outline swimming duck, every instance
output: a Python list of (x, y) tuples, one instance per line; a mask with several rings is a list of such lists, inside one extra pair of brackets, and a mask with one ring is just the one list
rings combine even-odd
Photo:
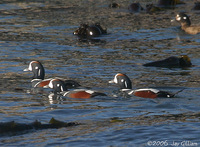
[(189, 18), (186, 14), (181, 12), (182, 13), (179, 13), (177, 14), (175, 20), (176, 18), (176, 21), (180, 22), (181, 26), (181, 29), (185, 31), (186, 33), (195, 35), (196, 34), (200, 33), (200, 25), (191, 25), (190, 19)]
[(58, 79), (52, 79), (49, 83), (48, 87), (53, 89), (53, 95), (57, 94), (63, 96), (65, 96), (71, 98), (79, 98), (86, 99), (91, 98), (97, 96), (106, 96), (106, 94), (99, 92), (91, 90), (85, 89), (78, 89), (70, 90), (70, 91), (66, 88), (65, 84), (62, 80)]
[[(45, 70), (42, 64), (40, 63), (42, 62), (36, 61), (31, 61), (29, 64), (28, 68), (24, 69), (24, 71), (29, 71), (33, 72), (34, 75), (33, 75), (31, 83), (32, 81), (32, 87), (40, 87), (47, 88), (49, 83), (52, 79), (52, 78), (47, 79), (43, 79), (45, 78)], [(66, 88), (75, 88), (80, 86), (81, 85), (77, 82), (73, 80), (67, 80), (59, 78), (65, 83)]]
[(132, 87), (132, 83), (128, 76), (127, 75), (122, 73), (117, 73), (119, 74), (116, 74), (113, 80), (109, 81), (109, 83), (114, 83), (118, 85), (121, 91), (125, 92), (129, 95), (133, 95), (138, 97), (147, 98), (153, 98), (162, 97), (169, 98), (174, 97), (174, 94), (168, 93), (170, 92), (163, 91), (157, 90), (159, 89), (149, 88), (145, 88), (133, 90)]

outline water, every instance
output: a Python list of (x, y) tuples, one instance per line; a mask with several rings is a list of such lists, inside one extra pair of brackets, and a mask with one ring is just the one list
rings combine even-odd
[[(31, 123), (37, 120), (43, 123), (47, 123), (53, 117), (64, 122), (77, 121), (80, 125), (72, 127), (56, 129), (31, 130), (14, 134), (9, 134), (1, 136), (0, 141), (0, 146), (120, 146), (161, 146), (160, 142), (164, 143), (168, 146), (173, 146), (173, 143), (179, 143), (179, 146), (183, 146), (186, 140), (194, 145), (199, 146), (199, 115), (200, 111), (199, 86), (199, 66), (200, 60), (199, 55), (200, 39), (200, 35), (187, 35), (178, 28), (179, 23), (171, 23), (170, 19), (174, 17), (176, 12), (182, 9), (183, 5), (173, 10), (169, 10), (151, 15), (142, 12), (141, 14), (130, 14), (126, 9), (130, 1), (121, 1), (121, 9), (110, 9), (106, 6), (110, 3), (103, 0), (98, 2), (90, 1), (61, 1), (50, 1), (13, 1), (9, 3), (8, 1), (2, 1), (0, 5), (0, 12), (1, 17), (0, 22), (1, 29), (0, 34), (0, 86), (1, 90), (0, 95), (0, 122), (6, 122), (13, 121), (21, 123)], [(30, 93), (31, 87), (30, 80), (33, 73), (23, 72), (31, 60), (38, 60), (42, 62), (46, 71), (46, 78), (53, 77), (60, 77), (77, 80), (83, 86), (104, 92), (109, 96), (105, 97), (98, 97), (85, 100), (65, 98), (52, 100), (48, 98), (48, 94), (35, 93)], [(126, 73), (132, 81), (135, 88), (155, 87), (164, 90), (174, 92), (185, 89), (174, 98), (167, 98), (149, 99), (134, 97), (113, 96), (113, 91), (117, 90), (117, 87), (108, 83), (114, 76), (118, 72)], [(98, 38), (101, 42), (82, 42), (78, 41), (77, 37), (73, 35), (73, 31), (83, 22), (99, 22), (107, 28), (108, 34)], [(144, 67), (141, 65), (147, 62), (166, 58), (173, 55), (177, 56), (187, 54), (191, 59), (194, 66), (190, 68), (170, 68)], [(191, 16), (192, 22), (197, 23), (199, 19), (195, 21), (195, 17), (200, 18), (198, 14), (189, 11), (192, 5), (192, 1), (184, 1), (188, 3), (184, 7)], [(141, 5), (143, 5), (149, 2), (144, 0)]]

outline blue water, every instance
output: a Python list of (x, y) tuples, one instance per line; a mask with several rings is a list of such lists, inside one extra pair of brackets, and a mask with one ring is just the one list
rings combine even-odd
[[(179, 143), (179, 146), (183, 146), (185, 141), (190, 141), (190, 145), (196, 146), (200, 146), (199, 125), (200, 102), (199, 73), (200, 69), (199, 65), (200, 61), (199, 55), (200, 39), (200, 35), (190, 35), (186, 34), (179, 29), (177, 24), (173, 24), (159, 28), (143, 28), (132, 31), (126, 26), (107, 25), (108, 34), (99, 38), (102, 42), (82, 42), (78, 41), (77, 37), (73, 36), (73, 32), (79, 25), (75, 18), (77, 12), (71, 13), (70, 7), (66, 17), (62, 18), (62, 14), (66, 14), (65, 10), (53, 10), (48, 14), (45, 10), (40, 13), (46, 13), (38, 17), (37, 15), (41, 8), (46, 7), (54, 8), (54, 3), (49, 2), (36, 2), (28, 3), (24, 1), (20, 3), (12, 3), (0, 4), (0, 9), (3, 13), (0, 20), (2, 29), (0, 33), (8, 37), (1, 36), (0, 47), (0, 83), (0, 122), (5, 122), (14, 121), (20, 123), (31, 123), (37, 120), (43, 123), (48, 123), (52, 117), (64, 122), (70, 122), (74, 121), (80, 123), (80, 125), (72, 127), (56, 129), (32, 130), (15, 134), (8, 134), (0, 137), (0, 146), (113, 146), (162, 146), (157, 143), (165, 142), (167, 146), (173, 146), (174, 142)], [(46, 78), (53, 77), (59, 77), (77, 80), (83, 87), (90, 87), (95, 90), (104, 92), (109, 96), (103, 97), (98, 97), (86, 100), (65, 98), (52, 100), (48, 98), (48, 90), (44, 93), (30, 93), (31, 89), (31, 79), (32, 73), (22, 71), (24, 70), (32, 60), (38, 60), (42, 62), (46, 71)], [(122, 95), (116, 97), (114, 92), (117, 87), (108, 83), (114, 76), (118, 72), (126, 73), (132, 81), (135, 88), (139, 88), (154, 87), (174, 93), (182, 89), (185, 89), (177, 94), (175, 98), (165, 98), (149, 99), (134, 97), (125, 97)], [(178, 68), (170, 68), (144, 67), (141, 65), (147, 62), (162, 59), (171, 56), (177, 56), (187, 54), (190, 58), (194, 66), (186, 69)], [(98, 9), (105, 8), (106, 1), (102, 1)], [(118, 10), (108, 10), (114, 13), (118, 13)], [(146, 14), (137, 14), (142, 17)], [(86, 3), (80, 2), (79, 6)], [(73, 2), (70, 6), (76, 6)], [(23, 14), (21, 10), (28, 12)], [(68, 22), (74, 18), (74, 22)], [(9, 6), (4, 10), (5, 5)], [(87, 12), (93, 10), (90, 8)], [(51, 17), (55, 15), (59, 17)]]

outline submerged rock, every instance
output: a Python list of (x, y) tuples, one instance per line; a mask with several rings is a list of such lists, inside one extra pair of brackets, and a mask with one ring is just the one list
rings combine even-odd
[(152, 62), (150, 62), (142, 65), (144, 66), (148, 66), (163, 67), (169, 67), (167, 68), (174, 67), (188, 67), (192, 66), (192, 64), (190, 58), (186, 55), (179, 57), (172, 56), (165, 59)]
[(6, 135), (8, 133), (17, 133), (22, 132), (33, 129), (37, 130), (39, 129), (43, 129), (56, 128), (67, 127), (79, 125), (77, 122), (68, 122), (70, 123), (60, 121), (53, 118), (51, 118), (51, 121), (50, 119), (49, 124), (43, 124), (40, 122), (36, 120), (35, 122), (27, 124), (25, 123), (17, 123), (14, 121), (8, 122), (4, 122), (0, 123), (0, 135)]

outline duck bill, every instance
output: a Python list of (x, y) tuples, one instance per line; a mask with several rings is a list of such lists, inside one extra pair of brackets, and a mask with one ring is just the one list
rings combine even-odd
[(109, 81), (109, 83), (115, 83), (114, 80), (110, 80), (112, 81)]
[(171, 19), (171, 23), (172, 22), (176, 21), (175, 17), (174, 19)]
[(27, 68), (22, 71), (30, 71), (29, 68)]
[(42, 87), (44, 88), (50, 88), (49, 85), (45, 85), (45, 86)]

